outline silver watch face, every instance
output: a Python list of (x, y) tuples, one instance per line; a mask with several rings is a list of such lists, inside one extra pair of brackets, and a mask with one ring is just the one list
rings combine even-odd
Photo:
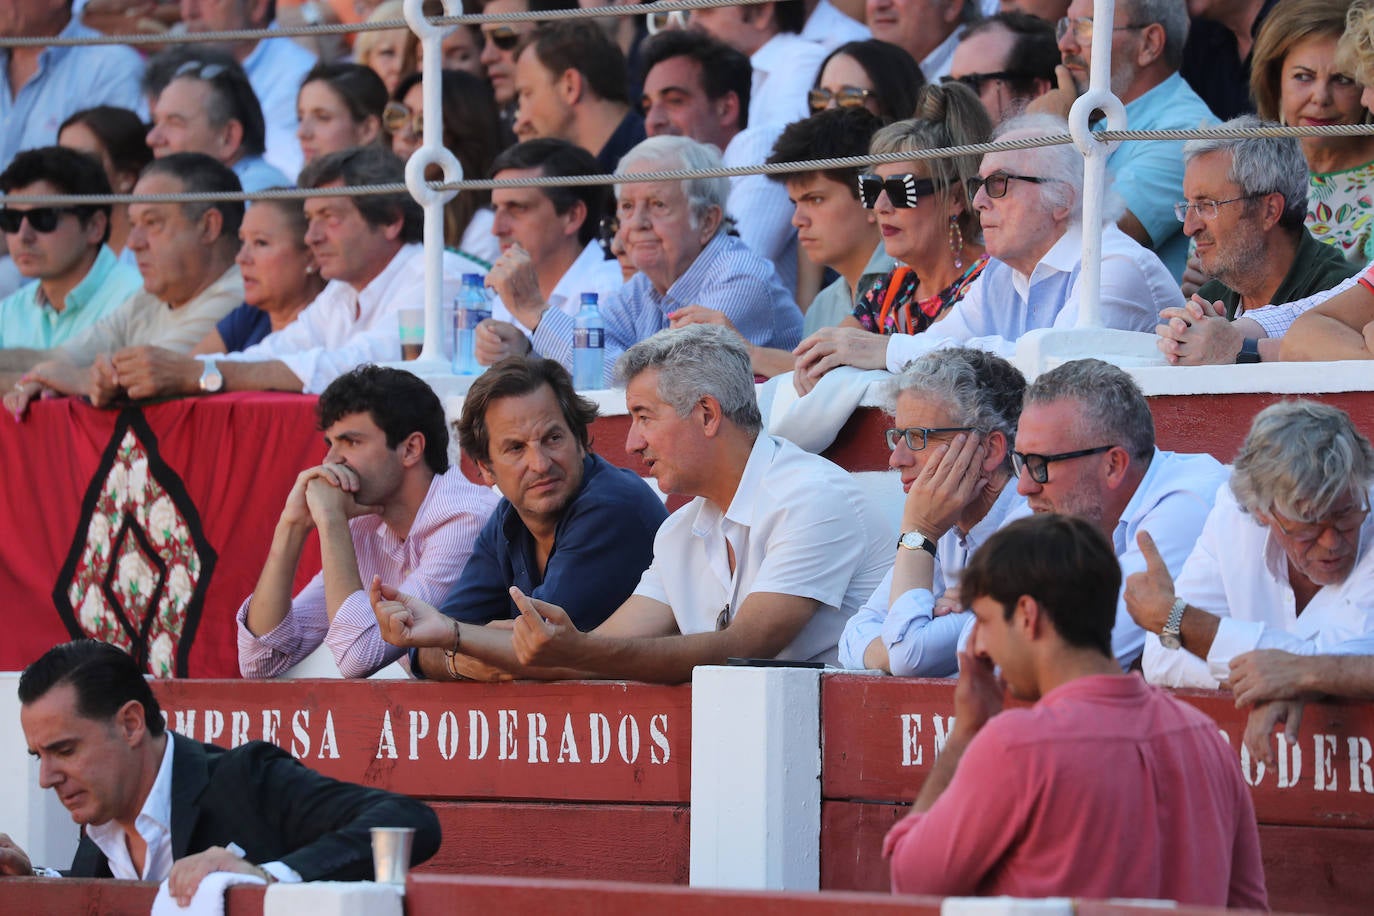
[(209, 363), (199, 380), (199, 385), (202, 391), (209, 393), (216, 393), (220, 391), (223, 385), (223, 376), (213, 363)]
[(1163, 647), (1170, 650), (1177, 650), (1181, 648), (1181, 642), (1178, 634), (1164, 631), (1160, 635), (1160, 642)]

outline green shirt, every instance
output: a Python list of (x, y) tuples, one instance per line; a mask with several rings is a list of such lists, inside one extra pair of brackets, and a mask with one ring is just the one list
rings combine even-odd
[[(841, 276), (818, 293), (806, 311), (804, 318), (803, 337), (809, 336), (820, 328), (836, 326), (845, 318), (852, 315), (855, 307), (856, 294), (849, 286), (845, 278)], [(866, 266), (860, 281), (860, 294), (872, 283), (865, 284), (864, 280), (872, 275), (883, 276), (895, 269), (897, 261), (887, 254), (883, 245), (879, 243), (873, 255)]]
[[(1272, 304), (1293, 302), (1333, 287), (1358, 271), (1362, 266), (1347, 261), (1339, 248), (1319, 242), (1304, 229), (1291, 267), (1272, 297)], [(1198, 295), (1210, 303), (1219, 300), (1225, 305), (1227, 320), (1234, 320), (1240, 307), (1240, 294), (1217, 280), (1211, 280), (1198, 289)]]
[(59, 345), (98, 322), (142, 287), (142, 278), (137, 269), (121, 263), (108, 246), (103, 245), (87, 275), (67, 294), (63, 311), (56, 310), (41, 293), (40, 280), (31, 282), (0, 301), (0, 348), (25, 348), (45, 350)]

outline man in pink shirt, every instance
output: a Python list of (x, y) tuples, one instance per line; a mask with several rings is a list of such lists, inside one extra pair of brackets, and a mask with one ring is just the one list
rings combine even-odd
[[(1014, 522), (992, 536), (965, 569), (960, 582), (962, 603), (977, 616), (955, 692), (956, 725), (908, 816), (892, 828), (884, 843), (895, 893), (1172, 899), (1184, 904), (1268, 909), (1254, 810), (1235, 755), (1209, 718), (1131, 674), (1123, 675), (1111, 652), (1111, 635), (1122, 574), (1111, 546), (1090, 523), (1064, 515), (1042, 514)], [(1004, 688), (1032, 707), (1001, 711)], [(967, 459), (957, 440), (942, 459), (942, 466)]]

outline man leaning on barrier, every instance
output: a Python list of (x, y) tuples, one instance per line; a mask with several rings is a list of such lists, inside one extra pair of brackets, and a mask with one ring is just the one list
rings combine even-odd
[[(955, 689), (955, 725), (907, 817), (892, 828), (884, 842), (894, 892), (942, 895), (1169, 899), (1184, 904), (1266, 910), (1267, 897), (1254, 808), (1234, 752), (1209, 717), (1131, 674), (1122, 674), (1112, 654), (1112, 634), (1121, 575), (1112, 545), (1089, 521), (1062, 515), (1042, 515), (1014, 522), (992, 536), (964, 570), (960, 597), (977, 617)], [(1004, 692), (1035, 705), (1027, 709), (1002, 710)], [(924, 572), (929, 578), (934, 559), (926, 558)]]
[[(30, 755), (36, 758), (41, 787), (53, 789), (83, 832), (68, 876), (168, 882), (170, 894), (185, 906), (206, 874), (233, 871), (275, 882), (372, 879), (371, 826), (414, 827), (413, 864), (424, 862), (438, 850), (441, 830), (434, 812), (423, 803), (387, 792), (325, 778), (274, 745), (256, 741), (228, 750), (167, 732), (158, 702), (134, 659), (116, 647), (91, 639), (56, 646), (26, 668), (19, 682), (20, 716)], [(0, 875), (59, 875), (49, 869), (35, 870), (25, 852), (0, 833)]]
[(723, 665), (731, 656), (834, 662), (843, 623), (874, 589), (886, 568), (894, 534), (880, 510), (842, 469), (781, 439), (763, 434), (747, 351), (734, 333), (710, 326), (664, 331), (628, 350), (619, 362), (631, 421), (626, 449), (640, 456), (663, 492), (694, 498), (665, 522), (655, 538), (653, 562), (628, 601), (591, 633), (579, 632), (564, 609), (510, 589), (521, 614), (510, 632), (460, 623), (389, 585), (373, 582), (374, 609), (387, 639), (399, 645), (461, 652), (524, 677), (610, 677), (668, 683), (688, 682), (696, 665)]
[[(512, 585), (531, 597), (560, 606), (579, 630), (595, 629), (630, 596), (653, 557), (654, 535), (667, 516), (662, 501), (634, 471), (615, 467), (591, 450), (590, 425), (596, 416), (596, 404), (576, 394), (568, 371), (554, 361), (533, 357), (511, 357), (491, 367), (473, 382), (465, 396), (457, 430), (460, 444), (488, 484), (496, 486), (503, 497), (479, 536), (459, 579), (440, 605), (442, 612), (462, 623), (506, 625), (521, 612), (509, 594)], [(509, 674), (436, 647), (411, 652), (411, 671), (417, 676), (443, 680), (460, 678), (505, 679)]]
[[(1248, 363), (1278, 359), (1279, 339), (1270, 339), (1260, 324), (1246, 315), (1274, 303), (1297, 301), (1335, 286), (1356, 271), (1336, 247), (1317, 242), (1303, 225), (1307, 210), (1307, 165), (1297, 138), (1253, 137), (1249, 138), (1189, 141), (1185, 146), (1184, 198), (1176, 206), (1185, 234), (1195, 241), (1202, 272), (1211, 277), (1183, 307), (1164, 310), (1156, 344), (1172, 364), (1189, 365)], [(1255, 128), (1267, 126), (1251, 115), (1229, 121), (1222, 127)]]

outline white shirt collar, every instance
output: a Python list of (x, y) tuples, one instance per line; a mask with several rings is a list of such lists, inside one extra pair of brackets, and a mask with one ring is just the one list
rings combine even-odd
[(113, 876), (120, 879), (161, 881), (167, 877), (172, 863), (171, 837), (172, 777), (174, 739), (171, 731), (164, 731), (166, 742), (160, 765), (152, 787), (135, 822), (135, 827), (147, 845), (142, 874), (135, 871), (122, 827), (113, 819), (102, 824), (86, 826), (86, 834), (106, 856)]

